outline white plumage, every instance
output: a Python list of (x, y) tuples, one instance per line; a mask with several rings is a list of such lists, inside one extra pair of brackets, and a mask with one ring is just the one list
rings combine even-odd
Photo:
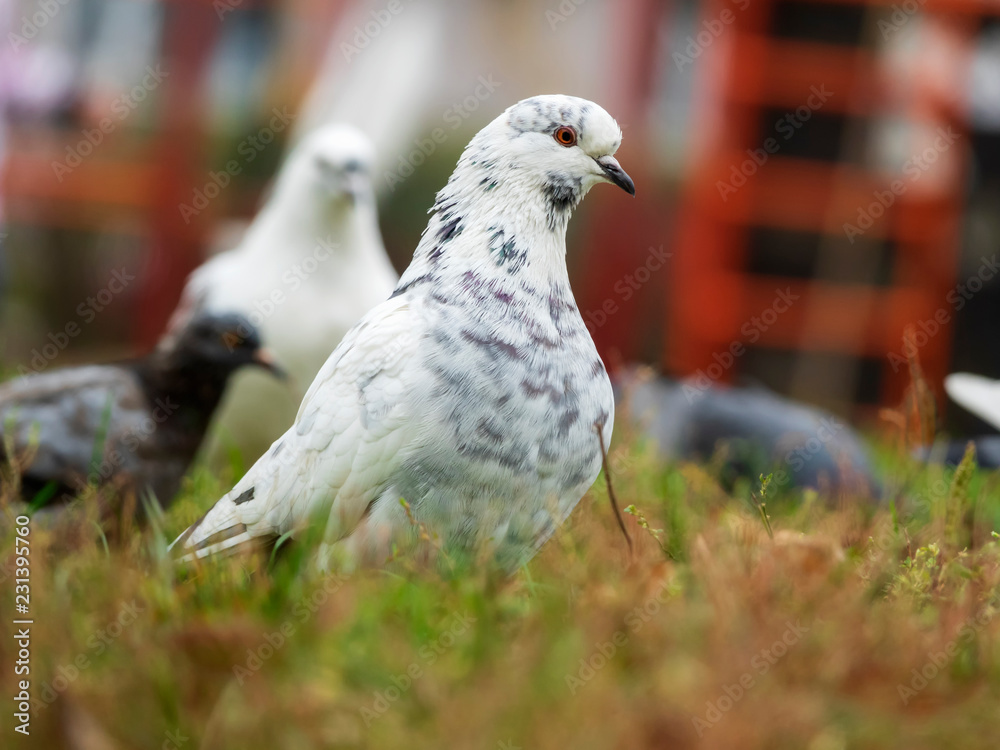
[[(398, 277), (386, 255), (379, 230), (372, 181), (374, 152), (367, 138), (352, 126), (332, 125), (317, 130), (292, 152), (279, 174), (271, 195), (237, 247), (213, 257), (192, 273), (170, 327), (184, 326), (194, 311), (243, 312), (258, 328), (263, 339), (299, 388), (306, 388), (349, 328), (390, 293)], [(232, 442), (251, 458), (256, 458), (292, 421), (301, 394), (258, 373), (241, 373), (230, 385), (216, 421), (224, 443)]]
[(492, 545), (502, 564), (512, 567), (528, 559), (570, 512), (599, 473), (602, 458), (596, 424), (610, 442), (614, 403), (610, 381), (570, 291), (565, 255), (565, 232), (572, 210), (595, 183), (612, 182), (634, 194), (633, 184), (612, 156), (620, 144), (621, 130), (606, 111), (586, 100), (548, 95), (517, 103), (474, 137), (432, 210), (433, 215), (410, 264), (391, 298), (376, 307), (345, 337), (312, 384), (291, 427), (233, 489), (175, 543), (198, 557), (293, 532), (319, 517), (326, 524), (323, 563), (380, 563), (393, 547), (413, 540), (413, 528), (399, 501), (407, 500), (416, 519), (451, 545), (468, 548)]
[(954, 373), (945, 378), (945, 388), (950, 398), (970, 412), (1000, 430), (1000, 381), (968, 373)]

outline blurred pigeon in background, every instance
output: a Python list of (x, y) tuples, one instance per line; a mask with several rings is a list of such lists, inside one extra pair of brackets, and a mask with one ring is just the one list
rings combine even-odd
[[(1000, 430), (1000, 381), (969, 373), (955, 373), (945, 377), (945, 389), (951, 399), (992, 427)], [(971, 438), (938, 441), (932, 446), (918, 452), (918, 457), (925, 461), (956, 465), (961, 462), (969, 442), (975, 444), (977, 465), (986, 469), (1000, 468), (1000, 435), (981, 435)]]
[(937, 441), (933, 446), (918, 451), (917, 456), (920, 460), (933, 463), (942, 463), (948, 466), (957, 466), (963, 459), (969, 442), (974, 443), (976, 464), (981, 468), (989, 470), (1000, 468), (1000, 435), (983, 435), (972, 438)]
[(471, 140), (446, 186), (440, 192), (414, 258), (391, 298), (365, 316), (333, 353), (307, 393), (294, 424), (229, 492), (174, 545), (199, 557), (274, 540), (318, 520), (326, 525), (321, 564), (378, 564), (417, 538), (411, 516), (450, 546), (467, 550), (491, 545), (499, 562), (509, 569), (529, 559), (573, 509), (598, 475), (612, 426), (615, 404), (608, 375), (573, 298), (566, 265), (566, 230), (571, 213), (593, 185), (607, 181), (634, 195), (634, 184), (613, 157), (621, 142), (621, 129), (609, 114), (590, 101), (564, 96), (540, 96), (513, 105)]
[[(391, 293), (397, 278), (382, 243), (371, 179), (374, 156), (369, 140), (352, 126), (334, 125), (318, 129), (293, 151), (279, 173), (271, 195), (237, 247), (210, 259), (192, 273), (169, 327), (181, 326), (198, 311), (238, 311), (248, 317), (300, 389), (308, 385), (349, 328)], [(295, 393), (258, 373), (246, 372), (236, 376), (223, 401), (216, 424), (222, 428), (218, 440), (236, 445), (246, 459), (253, 460), (292, 422), (302, 392)]]
[[(486, 0), (422, 0), (418, 2), (387, 3), (383, 0), (359, 0), (339, 6), (343, 15), (332, 27), (326, 51), (296, 118), (293, 142), (326, 122), (348, 122), (362, 129), (374, 142), (378, 159), (377, 175), (399, 175), (401, 163), (437, 129), (443, 135), (429, 147), (452, 152), (484, 124), (496, 107), (488, 103), (495, 95), (512, 102), (541, 90), (570, 90), (619, 110), (631, 108), (631, 96), (620, 86), (618, 45), (617, 35), (629, 36), (628, 23), (615, 3), (576, 3), (571, 10), (573, 31), (549, 18), (551, 13), (524, 4)], [(277, 49), (280, 56), (301, 40), (287, 33)], [(377, 179), (376, 190), (394, 192), (397, 180)]]
[(812, 488), (833, 496), (845, 492), (878, 497), (882, 491), (872, 472), (866, 449), (857, 434), (840, 419), (813, 407), (785, 399), (764, 388), (727, 388), (693, 381), (677, 381), (632, 370), (616, 380), (616, 394), (621, 410), (627, 404), (630, 417), (654, 440), (661, 455), (669, 461), (707, 461), (715, 457), (723, 460), (721, 481), (730, 489), (738, 478), (747, 478), (755, 487), (761, 474), (774, 473), (772, 486)]
[(1000, 381), (969, 373), (955, 373), (948, 375), (945, 379), (945, 389), (951, 399), (973, 414), (994, 427), (1000, 430)]
[[(330, 122), (349, 123), (361, 129), (372, 139), (377, 159), (377, 174), (396, 167), (397, 156), (408, 151), (414, 139), (426, 130), (427, 110), (440, 113), (450, 100), (441, 101), (440, 87), (450, 79), (448, 69), (455, 70), (455, 51), (449, 48), (449, 20), (456, 13), (439, 0), (409, 4), (402, 20), (395, 20), (384, 4), (371, 2), (354, 3), (345, 8), (346, 18), (334, 25), (325, 58), (316, 71), (312, 86), (301, 106), (293, 135), (295, 142)], [(374, 38), (368, 39), (362, 28), (374, 15), (388, 16), (396, 22), (388, 23)], [(377, 190), (386, 186), (380, 181)]]
[[(203, 438), (206, 429), (231, 374), (243, 365), (255, 365), (280, 376), (280, 371), (260, 344), (256, 331), (243, 316), (231, 315), (200, 315), (183, 328), (164, 338), (153, 352), (141, 359), (114, 364), (81, 366), (28, 375), (0, 385), (0, 462), (4, 488), (19, 487), (20, 498), (36, 507), (69, 500), (89, 487), (112, 489), (110, 494), (122, 499), (133, 493), (139, 503), (148, 490), (165, 507), (171, 502)], [(116, 507), (101, 507), (102, 515), (116, 511)]]

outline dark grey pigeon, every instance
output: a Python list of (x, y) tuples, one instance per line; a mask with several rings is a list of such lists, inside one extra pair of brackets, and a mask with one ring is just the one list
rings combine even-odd
[(108, 496), (124, 499), (133, 493), (140, 507), (142, 498), (150, 491), (164, 508), (173, 498), (199, 446), (232, 372), (244, 365), (256, 365), (282, 375), (260, 343), (256, 329), (241, 314), (204, 315), (164, 338), (153, 352), (141, 359), (113, 364), (81, 366), (22, 377), (0, 385), (0, 477), (8, 490), (18, 486), (21, 499), (38, 507), (72, 499), (88, 486), (99, 488), (102, 501)]
[(707, 461), (722, 454), (723, 460), (721, 482), (731, 488), (736, 479), (744, 477), (756, 483), (760, 475), (772, 473), (774, 488), (789, 487), (813, 488), (834, 495), (844, 492), (878, 497), (882, 491), (872, 472), (867, 453), (858, 435), (840, 419), (819, 409), (786, 399), (764, 388), (726, 388), (658, 377), (648, 378), (630, 372), (616, 382), (616, 398), (621, 408), (630, 407), (630, 415), (657, 444), (662, 456), (670, 460)]
[(1000, 468), (1000, 435), (984, 435), (962, 439), (956, 439), (936, 442), (932, 447), (918, 450), (915, 455), (921, 460), (931, 463), (942, 463), (948, 466), (957, 466), (964, 456), (968, 442), (973, 442), (975, 446), (977, 466), (988, 471)]

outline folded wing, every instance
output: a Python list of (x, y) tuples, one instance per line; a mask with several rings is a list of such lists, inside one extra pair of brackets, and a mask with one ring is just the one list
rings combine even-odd
[(350, 535), (367, 510), (391, 481), (419, 427), (415, 419), (413, 379), (421, 368), (409, 366), (417, 355), (420, 325), (404, 298), (394, 298), (377, 307), (350, 332), (326, 362), (307, 393), (292, 427), (278, 439), (226, 496), (175, 542), (176, 546), (199, 557), (271, 541), (288, 532), (295, 532), (316, 518), (327, 525), (328, 542)]

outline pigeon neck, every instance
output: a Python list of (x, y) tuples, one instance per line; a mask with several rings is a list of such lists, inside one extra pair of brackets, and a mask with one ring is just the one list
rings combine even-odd
[(366, 251), (372, 248), (383, 248), (383, 243), (376, 210), (374, 193), (364, 193), (356, 196), (353, 203), (347, 207), (347, 214), (342, 224), (344, 234), (340, 240), (342, 246), (338, 252), (344, 256), (353, 256), (371, 254)]
[(472, 161), (464, 161), (438, 196), (431, 218), (415, 254), (413, 262), (400, 283), (405, 284), (420, 276), (449, 270), (460, 273), (466, 270), (501, 278), (517, 279), (534, 287), (553, 286), (568, 287), (568, 273), (566, 265), (566, 228), (573, 210), (582, 197), (579, 186), (569, 186), (565, 190), (531, 182), (527, 176), (515, 170), (507, 170), (502, 178), (485, 166)]
[[(305, 200), (293, 200), (288, 196), (268, 207), (252, 230), (261, 238), (284, 237), (283, 251), (297, 248), (304, 256), (319, 255), (324, 261), (326, 252), (335, 250), (336, 257), (348, 257), (363, 254), (368, 247), (381, 247), (381, 237), (375, 212), (373, 195), (362, 194), (352, 200), (345, 198), (325, 201), (319, 206), (315, 197)], [(252, 244), (260, 247), (262, 253), (273, 256), (277, 248), (269, 241)]]
[(175, 352), (156, 351), (143, 361), (136, 363), (134, 367), (150, 403), (169, 412), (166, 417), (173, 417), (176, 410), (186, 427), (207, 425), (223, 394), (231, 369), (214, 363), (196, 362), (180, 356)]

